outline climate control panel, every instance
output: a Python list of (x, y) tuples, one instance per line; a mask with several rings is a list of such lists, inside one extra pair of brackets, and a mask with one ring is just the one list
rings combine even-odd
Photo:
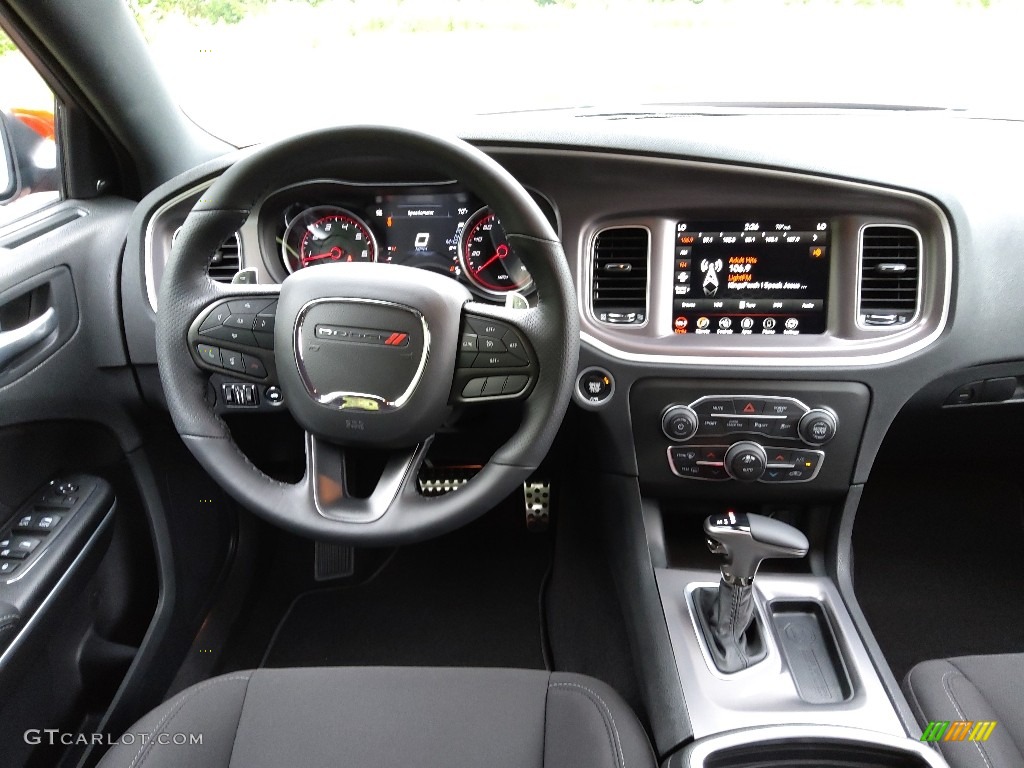
[(824, 461), (824, 451), (773, 446), (764, 446), (754, 441), (740, 441), (730, 445), (670, 446), (667, 450), (669, 465), (673, 474), (682, 478), (716, 481), (735, 480), (740, 482), (789, 483), (810, 481), (815, 478)]
[(870, 402), (869, 389), (856, 382), (753, 379), (648, 378), (636, 382), (630, 390), (630, 411), (639, 476), (643, 491), (652, 495), (782, 501), (848, 492)]
[(689, 404), (671, 404), (662, 414), (662, 432), (672, 441), (686, 441), (696, 437), (718, 437), (736, 434), (752, 434), (785, 439), (797, 438), (810, 445), (824, 445), (835, 437), (839, 426), (837, 413), (826, 407), (809, 407), (795, 398), (778, 396), (750, 396), (708, 395), (700, 398)]
[[(810, 407), (794, 397), (769, 396), (705, 395), (688, 404), (671, 403), (662, 413), (661, 425), (663, 434), (673, 442), (687, 442), (694, 438), (757, 435), (773, 440), (799, 440), (808, 445), (818, 447), (830, 442), (837, 435), (839, 423), (837, 414), (828, 407)], [(808, 482), (816, 476), (825, 458), (823, 450), (794, 450), (789, 446), (764, 445), (759, 441), (742, 439), (727, 445), (670, 446), (667, 451), (670, 469), (677, 477), (701, 480), (778, 483)]]

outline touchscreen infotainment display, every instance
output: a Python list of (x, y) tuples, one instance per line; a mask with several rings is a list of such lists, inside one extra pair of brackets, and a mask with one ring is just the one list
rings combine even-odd
[(749, 220), (730, 222), (678, 222), (676, 232), (673, 292), (673, 329), (677, 334), (758, 335), (785, 335), (820, 334), (826, 330), (826, 305), (829, 270), (829, 225), (827, 221), (793, 221)]

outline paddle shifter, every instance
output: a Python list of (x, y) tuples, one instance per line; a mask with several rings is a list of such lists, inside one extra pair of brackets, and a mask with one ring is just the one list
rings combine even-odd
[(723, 672), (730, 673), (745, 669), (763, 659), (766, 652), (762, 629), (755, 615), (752, 588), (754, 577), (762, 560), (770, 558), (800, 558), (808, 552), (808, 541), (802, 532), (787, 524), (761, 515), (730, 512), (710, 516), (703, 522), (709, 550), (724, 557), (721, 567), (721, 579), (718, 589), (701, 588), (695, 596), (700, 621), (716, 666)]

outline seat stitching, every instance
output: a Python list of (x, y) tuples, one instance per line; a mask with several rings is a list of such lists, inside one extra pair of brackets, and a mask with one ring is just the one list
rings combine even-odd
[(546, 763), (548, 720), (548, 707), (550, 695), (551, 681), (551, 674), (549, 672), (548, 677), (544, 701), (543, 725), (542, 740), (541, 768), (545, 768)]
[(15, 618), (15, 619), (20, 617), (20, 614), (16, 613), (12, 613), (0, 617), (0, 622), (3, 622), (9, 619)]
[(244, 715), (244, 709), (247, 701), (248, 689), (252, 676), (248, 675), (246, 681), (246, 685), (241, 706), (239, 709), (239, 714), (238, 721), (236, 724), (227, 766), (230, 767), (233, 758), (234, 752), (237, 742), (238, 733), (241, 727), (241, 723)]
[(143, 744), (127, 768), (141, 767), (151, 752), (155, 737), (162, 733), (169, 723), (185, 705), (189, 701), (202, 691), (219, 683), (235, 680), (249, 680), (249, 675), (235, 675), (230, 677), (217, 678), (206, 682), (198, 686), (182, 698), (180, 702), (164, 716), (150, 732), (147, 739), (143, 741)]
[(565, 682), (553, 683), (550, 687), (560, 687), (576, 689), (583, 695), (588, 696), (598, 709), (606, 726), (613, 749), (613, 754), (619, 768), (625, 768), (625, 761), (618, 730), (610, 709), (601, 696), (590, 688), (577, 683)]
[[(961, 720), (966, 720), (964, 712), (956, 699), (949, 683), (949, 679), (954, 675), (958, 675), (966, 680), (966, 676), (950, 662), (954, 669), (946, 672), (942, 677), (942, 685), (949, 699)], [(992, 768), (992, 764), (987, 755), (980, 742), (974, 741), (973, 743), (977, 748), (983, 760), (988, 768)]]

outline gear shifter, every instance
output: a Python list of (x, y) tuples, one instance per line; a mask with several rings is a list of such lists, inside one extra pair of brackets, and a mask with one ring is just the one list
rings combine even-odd
[(721, 568), (721, 579), (718, 589), (703, 588), (695, 595), (699, 618), (715, 663), (722, 672), (731, 673), (747, 668), (764, 658), (766, 650), (763, 640), (763, 631), (755, 616), (752, 589), (754, 577), (762, 560), (770, 558), (799, 558), (807, 554), (808, 542), (804, 534), (790, 525), (759, 515), (730, 512), (710, 516), (703, 522), (709, 548), (713, 553), (725, 556)]

